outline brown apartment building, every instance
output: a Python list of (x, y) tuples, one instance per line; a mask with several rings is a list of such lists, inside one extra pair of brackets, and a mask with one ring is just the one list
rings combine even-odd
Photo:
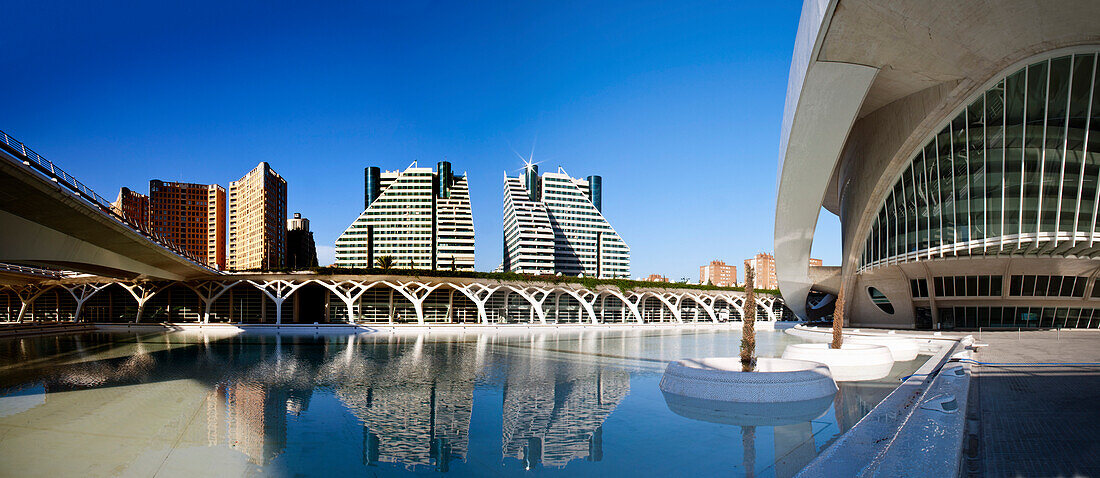
[[(760, 289), (778, 289), (778, 282), (776, 276), (774, 257), (770, 254), (766, 253), (759, 253), (754, 257), (744, 261), (745, 270), (752, 269), (754, 273), (755, 288)], [(810, 266), (822, 266), (822, 260), (818, 259), (810, 258), (809, 261)]]
[(711, 261), (709, 265), (700, 266), (700, 270), (699, 283), (704, 285), (709, 284), (721, 287), (731, 287), (736, 285), (737, 279), (737, 269), (735, 265), (728, 265), (723, 261), (715, 259)]
[(149, 197), (125, 187), (120, 189), (118, 199), (111, 204), (113, 210), (141, 230), (149, 230), (150, 206)]
[(286, 254), (287, 182), (266, 163), (262, 162), (241, 179), (230, 183), (228, 195), (228, 252), (227, 265), (230, 270), (276, 269), (283, 267)]
[(670, 279), (659, 274), (650, 274), (647, 278), (643, 279), (644, 281), (668, 283), (671, 282)]
[(194, 257), (204, 260), (210, 265), (219, 269), (225, 269), (226, 265), (225, 227), (226, 199), (225, 189), (216, 184), (200, 184), (151, 180), (149, 190), (149, 224), (152, 231), (171, 241)]

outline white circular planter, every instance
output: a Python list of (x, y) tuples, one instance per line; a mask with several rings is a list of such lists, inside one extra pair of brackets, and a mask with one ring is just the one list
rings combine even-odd
[(894, 363), (893, 355), (887, 346), (869, 344), (849, 343), (844, 343), (841, 349), (831, 349), (828, 343), (790, 344), (785, 350), (782, 357), (787, 359), (817, 362), (827, 365), (835, 381), (853, 381), (874, 380), (886, 377), (889, 373)]
[(920, 348), (917, 340), (903, 337), (875, 336), (845, 336), (843, 340), (847, 343), (880, 345), (885, 346), (890, 350), (894, 361), (908, 361), (915, 360), (919, 352)]
[(827, 411), (838, 389), (827, 367), (820, 363), (774, 358), (759, 358), (754, 372), (743, 372), (739, 357), (687, 359), (670, 362), (659, 385), (671, 411), (688, 418), (712, 422), (748, 426), (771, 426), (799, 423), (815, 419)]

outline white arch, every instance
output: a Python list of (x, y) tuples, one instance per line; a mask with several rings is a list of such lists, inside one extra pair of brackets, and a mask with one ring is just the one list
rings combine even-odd
[(138, 303), (137, 311), (134, 322), (140, 322), (146, 303), (154, 297), (158, 293), (166, 288), (166, 285), (149, 282), (136, 282), (131, 284), (119, 283), (120, 286), (127, 290)]
[[(641, 315), (639, 311), (637, 303), (632, 303), (626, 296), (616, 289), (604, 289), (602, 292), (613, 296), (619, 299), (628, 309), (638, 323), (644, 323)], [(636, 296), (632, 293), (631, 297)]]
[(101, 290), (109, 286), (111, 283), (85, 283), (79, 284), (62, 285), (73, 297), (77, 304), (74, 316), (74, 321), (79, 322), (84, 303)]
[[(552, 289), (544, 289), (532, 286), (522, 289), (509, 285), (504, 286), (518, 294), (529, 302), (532, 308), (536, 313), (541, 325), (546, 325), (546, 312), (543, 306), (546, 299), (551, 295)], [(526, 292), (533, 289), (533, 292)], [(538, 298), (539, 294), (541, 294), (541, 298)]]
[(289, 280), (277, 280), (263, 281), (262, 285), (256, 281), (248, 280), (247, 282), (254, 286), (262, 292), (274, 302), (276, 306), (276, 325), (281, 324), (281, 312), (283, 303), (296, 290), (309, 283), (309, 281), (298, 283), (294, 283)]
[[(427, 283), (417, 282), (411, 281), (407, 283), (394, 284), (387, 281), (381, 281), (381, 283), (386, 284), (404, 296), (413, 304), (417, 319), (418, 324), (421, 325), (425, 324), (423, 309), (423, 303), (431, 292), (442, 285), (442, 283), (431, 285)], [(416, 289), (406, 289), (411, 285), (416, 285)]]
[(355, 302), (359, 300), (365, 292), (382, 281), (373, 281), (368, 284), (367, 281), (339, 280), (324, 281), (315, 279), (306, 282), (314, 282), (324, 287), (334, 294), (345, 304), (348, 313), (347, 318), (347, 323), (355, 323), (354, 308)]
[(191, 289), (204, 303), (204, 311), (202, 323), (209, 323), (210, 312), (213, 304), (218, 298), (231, 288), (243, 281), (238, 280), (230, 283), (211, 281), (202, 281), (197, 283), (185, 282), (184, 285)]
[(474, 303), (476, 307), (480, 323), (484, 324), (488, 322), (487, 313), (485, 307), (486, 304), (494, 292), (501, 288), (501, 286), (491, 287), (477, 282), (454, 288), (462, 293)]

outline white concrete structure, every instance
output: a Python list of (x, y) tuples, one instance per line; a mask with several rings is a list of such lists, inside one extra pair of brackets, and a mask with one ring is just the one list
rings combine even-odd
[(210, 275), (213, 269), (170, 241), (115, 212), (108, 201), (54, 164), (12, 137), (0, 131), (0, 231), (0, 262), (43, 268), (77, 271), (113, 277), (135, 278), (184, 279)]
[(782, 355), (783, 359), (799, 360), (822, 363), (828, 366), (834, 380), (839, 381), (859, 381), (880, 379), (888, 375), (894, 363), (893, 355), (888, 347), (880, 345), (844, 343), (840, 349), (833, 349), (829, 343), (808, 343), (806, 344), (792, 344), (787, 346)]
[(383, 256), (391, 256), (396, 260), (395, 268), (406, 269), (461, 270), (470, 271), (474, 270), (474, 232), (467, 177), (452, 175), (449, 162), (439, 162), (438, 172), (429, 167), (418, 167), (415, 161), (404, 171), (387, 171), (380, 174), (377, 186), (377, 197), (369, 198), (367, 207), (335, 242), (336, 266), (358, 268), (378, 267), (376, 260)]
[[(1097, 184), (1100, 173), (1100, 116), (1097, 59), (1100, 48), (1100, 2), (1078, 0), (1050, 3), (1020, 0), (906, 4), (865, 0), (805, 0), (795, 44), (783, 120), (775, 231), (775, 255), (779, 287), (795, 315), (806, 318), (810, 290), (836, 295), (845, 283), (849, 321), (855, 325), (903, 328), (1056, 326), (1100, 327), (1100, 302), (1094, 301), (1096, 260), (1100, 255)], [(842, 267), (838, 270), (809, 266), (809, 254), (821, 208), (842, 217)]]
[(523, 175), (516, 177), (504, 176), (504, 246), (503, 271), (533, 274), (554, 274), (606, 278), (630, 278), (630, 249), (602, 214), (602, 178), (594, 176), (584, 179), (572, 178), (562, 169), (539, 176), (537, 166), (528, 162)]
[[(282, 324), (297, 323), (453, 325), (552, 325), (737, 324), (747, 306), (743, 292), (717, 290), (665, 289), (655, 286), (625, 290), (604, 284), (593, 289), (571, 283), (501, 281), (496, 279), (406, 277), (389, 275), (238, 274), (224, 277), (213, 276), (188, 282), (152, 281), (117, 282), (97, 277), (68, 278), (0, 287), (0, 321), (33, 320), (66, 320), (107, 322), (152, 321), (165, 322)], [(774, 296), (756, 295), (757, 322), (775, 322), (782, 314), (783, 302)]]

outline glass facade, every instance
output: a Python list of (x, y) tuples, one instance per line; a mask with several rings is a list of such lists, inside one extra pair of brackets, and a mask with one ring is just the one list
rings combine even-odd
[(1100, 309), (1088, 308), (1034, 306), (1030, 307), (1000, 307), (969, 306), (965, 307), (946, 307), (938, 309), (940, 321), (944, 328), (977, 328), (981, 327), (1032, 328), (1100, 328)]
[(859, 270), (892, 264), (942, 257), (1000, 255), (1100, 257), (1100, 231), (1097, 227), (1098, 181), (1100, 177), (1100, 78), (1097, 74), (1097, 53), (1061, 55), (1029, 65), (998, 80), (991, 88), (978, 94), (916, 152), (883, 203), (864, 244)]

